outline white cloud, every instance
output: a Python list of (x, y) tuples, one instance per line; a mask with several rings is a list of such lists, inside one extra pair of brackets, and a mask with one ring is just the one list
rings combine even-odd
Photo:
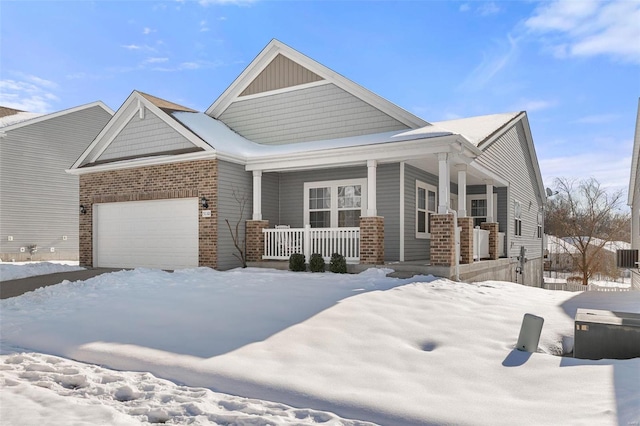
[(199, 4), (203, 6), (216, 5), (247, 5), (255, 2), (257, 0), (199, 0)]
[(463, 3), (465, 4), (460, 5), (459, 10), (461, 12), (468, 12), (470, 9), (470, 5), (467, 3)]
[(483, 16), (493, 15), (499, 13), (501, 10), (499, 6), (496, 3), (492, 2), (483, 2), (478, 8), (478, 12)]
[(483, 61), (469, 74), (458, 88), (460, 90), (478, 90), (483, 88), (488, 83), (508, 65), (514, 60), (518, 53), (518, 40), (507, 34), (507, 40), (498, 42), (495, 47), (493, 52), (483, 54)]
[(511, 109), (515, 110), (531, 112), (534, 111), (538, 111), (555, 107), (557, 104), (557, 102), (553, 100), (530, 100), (524, 99), (517, 102)]
[(209, 26), (208, 28), (207, 21), (205, 20), (201, 20), (199, 24), (200, 28), (200, 32), (205, 32), (209, 31)]
[(619, 118), (619, 116), (615, 114), (601, 114), (597, 115), (584, 116), (580, 118), (573, 121), (573, 123), (584, 124), (601, 124), (613, 122)]
[(150, 34), (154, 32), (156, 32), (156, 30), (154, 30), (148, 27), (145, 27), (143, 30), (143, 34), (146, 35)]
[(58, 88), (58, 84), (51, 81), (36, 76), (19, 73), (14, 73), (22, 78), (19, 80), (12, 80), (10, 79), (0, 80), (0, 105), (7, 107), (35, 113), (46, 113), (53, 111), (53, 104), (60, 99), (50, 90)]
[(586, 57), (605, 55), (624, 62), (640, 63), (640, 2), (636, 1), (622, 0), (607, 2), (587, 0), (583, 1), (556, 1), (549, 3), (542, 3), (535, 11), (533, 16), (525, 21), (525, 26), (533, 33), (546, 35), (545, 42), (549, 51), (559, 58), (581, 56)]
[(148, 63), (163, 63), (168, 61), (170, 59), (166, 57), (151, 57), (149, 58), (148, 58), (143, 62)]

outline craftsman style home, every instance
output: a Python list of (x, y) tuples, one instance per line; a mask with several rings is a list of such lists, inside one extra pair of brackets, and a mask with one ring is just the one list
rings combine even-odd
[(6, 107), (0, 107), (0, 261), (50, 260), (55, 259), (78, 260), (78, 233), (79, 178), (68, 174), (64, 171), (82, 154), (113, 115), (113, 111), (100, 101), (49, 114), (32, 113)]
[(542, 211), (545, 196), (526, 112), (517, 112), (430, 123), (395, 105), (280, 42), (273, 39), (204, 114), (135, 90), (68, 172), (80, 176), (80, 202), (86, 210), (80, 217), (80, 264), (91, 266), (176, 268), (202, 266), (226, 269), (240, 266), (234, 241), (239, 242), (251, 264), (288, 258), (293, 252), (320, 253), (328, 259), (334, 251), (343, 254), (351, 264), (382, 265), (421, 265), (442, 276), (471, 279), (492, 277), (538, 285), (541, 279)]

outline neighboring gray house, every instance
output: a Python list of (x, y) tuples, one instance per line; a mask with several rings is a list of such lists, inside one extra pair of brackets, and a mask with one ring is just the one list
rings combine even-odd
[(65, 169), (78, 158), (113, 115), (113, 111), (100, 101), (47, 115), (30, 113), (0, 106), (0, 261), (48, 260), (55, 259), (78, 260), (78, 212), (79, 208), (78, 177), (65, 173)]
[[(542, 237), (541, 212), (545, 197), (526, 112), (518, 112), (431, 123), (411, 114), (274, 39), (204, 114), (135, 90), (69, 172), (80, 176), (80, 201), (88, 210), (80, 218), (80, 263), (89, 266), (143, 266), (169, 269), (202, 265), (223, 269), (239, 266), (226, 220), (234, 227), (239, 220), (240, 237), (246, 236), (246, 253), (249, 261), (286, 260), (291, 252), (320, 253), (326, 258), (338, 251), (352, 263), (381, 264), (388, 262), (412, 263), (418, 268), (426, 265), (439, 275), (472, 279), (497, 278), (539, 285), (542, 279)], [(527, 261), (516, 261), (523, 246)]]
[(640, 291), (640, 264), (638, 264), (638, 250), (640, 250), (640, 98), (639, 101), (635, 131), (629, 187), (628, 198), (628, 204), (631, 208), (632, 217), (631, 218), (631, 248), (634, 252), (628, 254), (633, 254), (633, 256), (625, 256), (627, 261), (625, 265), (620, 265), (620, 257), (618, 266), (623, 266), (630, 269), (631, 273), (632, 288)]

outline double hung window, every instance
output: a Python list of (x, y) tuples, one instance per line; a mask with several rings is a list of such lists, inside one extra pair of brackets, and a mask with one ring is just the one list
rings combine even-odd
[(430, 221), (431, 215), (436, 213), (437, 209), (437, 191), (436, 187), (420, 181), (416, 181), (416, 238), (429, 238), (431, 230), (430, 227)]
[(364, 213), (366, 206), (366, 179), (356, 179), (354, 180), (318, 182), (309, 182), (304, 184), (305, 198), (305, 223), (314, 228), (339, 227), (358, 227), (360, 218)]

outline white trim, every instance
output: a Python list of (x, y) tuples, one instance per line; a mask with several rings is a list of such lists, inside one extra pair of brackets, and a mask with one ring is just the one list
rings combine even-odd
[(233, 103), (238, 102), (271, 96), (286, 93), (297, 91), (325, 85), (334, 84), (331, 82), (323, 79), (323, 80), (316, 81), (308, 83), (291, 86), (283, 88), (252, 94), (250, 95), (238, 96)]
[[(487, 217), (485, 216), (472, 216), (472, 205), (471, 207), (472, 200), (487, 200), (486, 192), (485, 194), (468, 194), (466, 198), (467, 217), (471, 218), (475, 221), (476, 218)], [(494, 213), (498, 212), (497, 211), (498, 201), (498, 194), (494, 193), (493, 196), (493, 201)]]
[(252, 220), (257, 221), (262, 221), (262, 209), (261, 211), (262, 203), (262, 171), (258, 170), (254, 170), (253, 173), (253, 216)]
[(401, 262), (405, 261), (405, 163), (403, 160), (400, 164), (400, 196), (399, 217), (400, 231), (399, 238), (400, 236), (399, 244), (400, 248), (399, 259)]
[(72, 113), (97, 106), (101, 107), (112, 116), (114, 115), (114, 111), (101, 101), (96, 101), (91, 103), (67, 109), (53, 113), (48, 114), (36, 117), (10, 125), (3, 127), (2, 130), (4, 132), (10, 131), (25, 126), (52, 119), (66, 115)]
[(238, 96), (271, 62), (277, 55), (281, 54), (321, 77), (399, 121), (413, 129), (423, 127), (430, 124), (387, 100), (333, 71), (325, 66), (277, 40), (273, 39), (221, 95), (206, 111), (207, 115), (217, 118), (234, 102), (239, 100)]
[[(137, 109), (133, 109), (118, 125), (115, 129), (112, 135), (107, 139), (105, 141), (97, 152), (91, 155), (88, 162), (91, 163), (96, 161), (106, 150), (120, 133), (131, 121), (142, 108), (140, 104), (140, 100), (138, 98), (138, 105)], [(114, 127), (116, 124), (114, 121)]]
[(304, 213), (303, 222), (305, 226), (309, 225), (309, 189), (314, 188), (326, 187), (330, 188), (331, 194), (331, 205), (330, 209), (331, 219), (331, 228), (337, 228), (338, 226), (337, 186), (357, 185), (361, 185), (361, 216), (366, 216), (367, 200), (367, 179), (359, 178), (357, 179), (348, 179), (327, 181), (307, 182), (304, 183), (304, 195), (303, 193)]
[(377, 217), (377, 201), (376, 197), (377, 185), (377, 160), (367, 160), (367, 181), (368, 185), (367, 190), (367, 204), (366, 217)]
[(210, 160), (218, 158), (217, 153), (210, 151), (201, 151), (199, 152), (186, 154), (161, 156), (140, 158), (118, 162), (107, 163), (90, 167), (67, 169), (66, 172), (73, 175), (81, 175), (106, 171), (121, 170), (146, 166), (159, 165), (199, 160)]
[[(439, 206), (438, 204), (439, 196), (437, 187), (419, 180), (416, 180), (415, 191), (415, 235), (416, 239), (430, 239), (432, 235), (428, 232), (429, 228), (429, 213), (437, 214)], [(425, 199), (425, 232), (423, 233), (418, 231), (418, 190), (421, 188), (426, 190)], [(435, 201), (436, 205), (434, 210), (429, 210), (429, 205), (428, 192), (430, 191), (435, 193)]]

